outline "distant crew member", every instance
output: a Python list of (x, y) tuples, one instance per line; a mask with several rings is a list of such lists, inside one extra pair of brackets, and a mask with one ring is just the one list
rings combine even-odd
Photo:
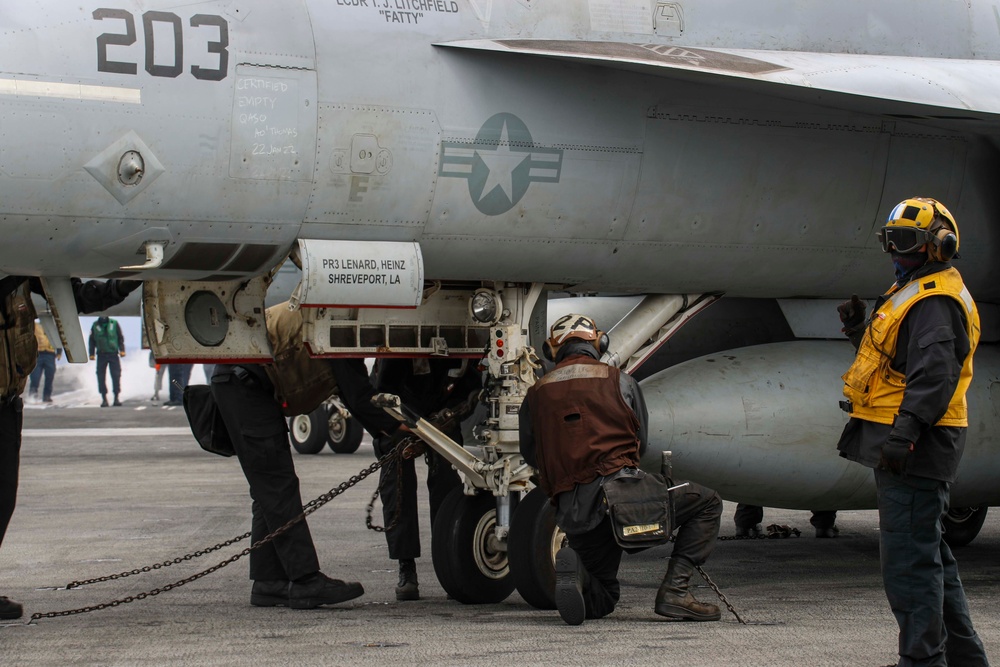
[[(1, 545), (16, 504), (23, 407), (21, 396), (36, 362), (37, 350), (34, 322), (37, 316), (30, 295), (31, 291), (44, 296), (40, 279), (17, 276), (0, 278), (0, 354), (3, 360), (0, 366), (0, 541)], [(141, 285), (139, 281), (118, 280), (82, 282), (73, 278), (72, 283), (77, 309), (82, 313), (101, 311), (119, 303), (131, 292)], [(0, 595), (0, 619), (19, 619), (23, 613), (22, 605)]]
[[(150, 368), (154, 369), (155, 374), (154, 379), (154, 393), (151, 399), (152, 402), (156, 402), (160, 400), (160, 393), (162, 389), (164, 374), (166, 370), (166, 366), (157, 362), (154, 354), (152, 350), (150, 350), (148, 363)], [(210, 375), (207, 381), (210, 382)]]
[[(736, 537), (755, 537), (761, 535), (763, 531), (762, 526), (764, 508), (761, 506), (739, 503), (734, 514), (735, 531)], [(813, 510), (810, 522), (815, 530), (816, 538), (836, 538), (840, 531), (835, 524), (837, 512), (836, 510), (823, 511), (819, 510)]]
[(126, 356), (124, 337), (119, 323), (115, 320), (106, 316), (102, 316), (97, 319), (92, 326), (89, 342), (89, 360), (97, 360), (97, 379), (99, 392), (102, 398), (101, 407), (108, 407), (106, 376), (110, 369), (114, 399), (113, 406), (122, 406), (119, 397), (120, 393), (121, 367), (119, 357)]
[(180, 364), (167, 364), (168, 388), (168, 401), (164, 403), (164, 406), (182, 406), (183, 389), (188, 386), (193, 369), (194, 364), (188, 363)]
[[(56, 349), (49, 340), (40, 323), (35, 321), (35, 334), (38, 346), (38, 358), (35, 368), (30, 375), (29, 388), (29, 395), (33, 400), (38, 400), (38, 392), (40, 384), (42, 385), (42, 403), (52, 403), (52, 398), (54, 378), (56, 371), (56, 361), (61, 358), (62, 348)], [(41, 381), (44, 374), (44, 383)]]
[(955, 219), (943, 205), (931, 198), (910, 198), (896, 205), (878, 236), (883, 252), (891, 253), (897, 281), (875, 303), (873, 316), (865, 318), (866, 304), (856, 296), (838, 307), (845, 332), (857, 348), (856, 360), (844, 376), (845, 409), (851, 414), (838, 444), (840, 455), (874, 469), (879, 515), (882, 574), (887, 597), (899, 627), (899, 666), (940, 666), (985, 667), (989, 664), (981, 641), (975, 632), (954, 556), (942, 536), (941, 515), (948, 510), (950, 485), (954, 481), (965, 446), (968, 421), (966, 394), (972, 378), (973, 355), (981, 334), (977, 306), (952, 262), (959, 248), (959, 232)]
[[(556, 554), (556, 602), (559, 615), (569, 625), (580, 625), (585, 618), (596, 619), (612, 613), (621, 595), (617, 576), (622, 552), (614, 537), (607, 514), (603, 485), (626, 468), (635, 469), (647, 445), (647, 412), (640, 387), (631, 376), (598, 360), (607, 347), (607, 337), (588, 316), (570, 314), (559, 319), (551, 326), (547, 354), (557, 365), (530, 388), (520, 409), (520, 450), (526, 462), (538, 469), (539, 485), (556, 505), (556, 523), (566, 533), (569, 545)], [(688, 587), (696, 566), (703, 564), (715, 547), (723, 505), (716, 492), (693, 482), (675, 493), (675, 523), (679, 528), (666, 573), (655, 599), (654, 612), (671, 620), (718, 621), (721, 616), (718, 606), (695, 600)]]

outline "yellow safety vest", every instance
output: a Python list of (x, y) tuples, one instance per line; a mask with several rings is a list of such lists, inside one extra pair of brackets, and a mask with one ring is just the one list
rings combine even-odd
[(970, 350), (963, 363), (957, 388), (944, 415), (935, 425), (968, 427), (966, 392), (973, 376), (972, 359), (980, 337), (980, 321), (977, 308), (958, 271), (952, 267), (942, 271), (912, 281), (901, 288), (893, 288), (886, 295), (887, 299), (870, 319), (853, 364), (843, 376), (844, 394), (850, 401), (850, 416), (868, 421), (885, 424), (892, 424), (902, 402), (905, 386), (905, 376), (889, 366), (895, 356), (899, 328), (909, 309), (920, 300), (932, 296), (942, 295), (954, 298), (966, 312), (966, 324)]

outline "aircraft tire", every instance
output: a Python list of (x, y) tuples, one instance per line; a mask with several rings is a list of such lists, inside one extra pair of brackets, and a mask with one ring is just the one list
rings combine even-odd
[(308, 415), (298, 415), (289, 419), (289, 429), (292, 445), (299, 454), (317, 454), (327, 445), (328, 431), (326, 406), (321, 406)]
[(502, 602), (514, 591), (514, 583), (510, 575), (506, 551), (492, 547), (493, 529), (496, 523), (496, 500), (489, 492), (466, 497), (460, 487), (453, 490), (444, 500), (436, 515), (432, 531), (432, 558), (436, 576), (447, 594), (463, 604), (487, 604)]
[(511, 574), (517, 591), (526, 602), (537, 609), (555, 609), (555, 554), (565, 543), (565, 534), (555, 525), (555, 509), (544, 492), (536, 487), (521, 500), (512, 518), (508, 543), (508, 554)]
[(328, 441), (330, 449), (334, 452), (340, 454), (350, 454), (358, 450), (364, 435), (364, 429), (358, 420), (350, 417), (346, 419), (339, 410), (331, 410), (328, 420)]
[(988, 510), (987, 506), (959, 508), (951, 508), (942, 517), (942, 523), (945, 530), (944, 537), (945, 542), (951, 547), (960, 547), (969, 544), (979, 533), (984, 523)]

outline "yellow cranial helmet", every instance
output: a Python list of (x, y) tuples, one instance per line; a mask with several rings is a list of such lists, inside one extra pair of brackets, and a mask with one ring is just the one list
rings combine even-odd
[(959, 233), (955, 219), (945, 206), (932, 198), (914, 197), (903, 201), (896, 205), (889, 215), (886, 224), (877, 234), (883, 252), (888, 252), (892, 249), (900, 253), (910, 253), (917, 252), (926, 244), (931, 244), (930, 253), (934, 259), (948, 260), (957, 255), (959, 240)]

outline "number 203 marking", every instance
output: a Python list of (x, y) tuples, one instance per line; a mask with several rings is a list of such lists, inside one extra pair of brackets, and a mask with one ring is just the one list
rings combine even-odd
[[(158, 11), (147, 11), (142, 15), (145, 49), (145, 70), (152, 76), (174, 78), (183, 72), (183, 36), (181, 19), (174, 13)], [(99, 21), (107, 19), (119, 19), (125, 22), (125, 33), (106, 32), (97, 37), (98, 71), (133, 75), (137, 74), (137, 63), (108, 60), (108, 46), (130, 46), (136, 42), (136, 31), (135, 20), (131, 12), (122, 9), (100, 8), (93, 11), (93, 18)], [(218, 41), (208, 41), (206, 45), (207, 52), (218, 54), (218, 67), (213, 69), (193, 65), (190, 69), (192, 75), (199, 80), (220, 81), (227, 76), (229, 54), (227, 49), (229, 45), (228, 22), (219, 15), (196, 14), (190, 18), (190, 27), (213, 26), (218, 29)], [(172, 64), (155, 63), (153, 26), (157, 21), (172, 26), (174, 59)]]

